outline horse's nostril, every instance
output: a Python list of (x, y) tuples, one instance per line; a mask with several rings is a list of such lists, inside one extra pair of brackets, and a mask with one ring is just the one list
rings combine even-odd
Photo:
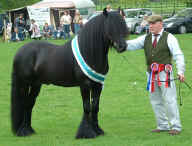
[(116, 42), (114, 42), (113, 46), (117, 48), (117, 46), (118, 46)]
[(119, 41), (118, 43), (116, 42), (113, 43), (114, 48), (116, 48), (117, 52), (119, 52), (120, 53), (125, 51), (127, 47), (127, 43), (123, 41)]

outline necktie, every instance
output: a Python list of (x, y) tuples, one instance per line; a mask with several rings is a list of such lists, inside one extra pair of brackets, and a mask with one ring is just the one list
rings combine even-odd
[(159, 34), (155, 34), (154, 37), (155, 37), (152, 45), (154, 49), (155, 47), (156, 49), (157, 42), (157, 38)]

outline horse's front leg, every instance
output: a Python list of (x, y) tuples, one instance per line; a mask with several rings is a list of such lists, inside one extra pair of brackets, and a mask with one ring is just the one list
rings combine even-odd
[(98, 123), (98, 118), (99, 106), (100, 96), (102, 89), (102, 85), (97, 83), (92, 89), (92, 95), (91, 93), (92, 99), (92, 108), (91, 113), (92, 111), (91, 117), (92, 115), (92, 122), (93, 128), (97, 135), (104, 135), (104, 132), (100, 127)]
[(81, 92), (83, 103), (84, 112), (82, 120), (77, 133), (76, 138), (95, 138), (97, 135), (95, 131), (93, 130), (92, 125), (91, 113), (90, 96), (90, 91), (89, 87), (83, 87), (85, 86), (81, 87), (80, 86)]

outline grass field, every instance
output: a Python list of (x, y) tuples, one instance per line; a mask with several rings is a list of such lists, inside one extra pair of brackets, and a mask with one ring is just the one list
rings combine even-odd
[[(168, 133), (152, 134), (150, 131), (156, 126), (154, 116), (148, 97), (147, 91), (145, 90), (146, 86), (145, 63), (143, 50), (128, 52), (121, 54), (117, 54), (114, 50), (110, 51), (109, 56), (110, 71), (109, 71), (101, 98), (99, 117), (99, 121), (106, 134), (95, 139), (83, 140), (76, 140), (74, 137), (81, 120), (82, 112), (82, 103), (80, 95), (79, 88), (65, 88), (49, 85), (51, 86), (43, 86), (34, 109), (33, 114), (32, 124), (37, 133), (32, 136), (24, 138), (16, 137), (11, 133), (10, 124), (10, 86), (11, 82), (10, 77), (13, 58), (18, 48), (29, 41), (23, 41), (25, 42), (11, 43), (4, 43), (0, 42), (0, 126), (0, 146), (191, 146), (192, 124), (192, 97), (191, 90), (189, 89), (183, 84), (181, 89), (184, 105), (179, 107), (183, 126), (183, 130), (181, 134), (177, 136), (169, 136)], [(184, 35), (176, 35), (180, 43), (180, 45), (184, 53), (186, 62), (186, 72), (185, 74), (187, 83), (192, 85), (191, 65), (192, 63), (192, 34), (186, 34)], [(63, 44), (63, 40), (54, 40), (50, 42), (57, 44)], [(131, 36), (130, 39), (134, 38), (136, 36)]]

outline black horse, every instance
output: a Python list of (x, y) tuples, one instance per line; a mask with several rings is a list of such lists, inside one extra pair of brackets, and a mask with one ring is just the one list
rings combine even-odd
[(127, 46), (125, 38), (128, 33), (128, 29), (124, 20), (118, 12), (108, 12), (104, 9), (103, 13), (90, 20), (80, 31), (77, 37), (76, 43), (75, 45), (79, 46), (79, 51), (85, 62), (93, 71), (91, 74), (96, 72), (102, 75), (94, 75), (101, 77), (100, 81), (95, 80), (88, 76), (87, 75), (80, 66), (78, 59), (74, 56), (72, 41), (68, 41), (65, 45), (61, 46), (56, 45), (46, 42), (40, 41), (36, 41), (26, 44), (19, 49), (14, 59), (12, 75), (11, 104), (11, 112), (12, 130), (15, 135), (20, 136), (27, 136), (32, 134), (35, 132), (31, 125), (32, 110), (41, 88), (42, 84), (53, 84), (59, 86), (69, 87), (80, 86), (80, 90), (83, 102), (84, 114), (76, 136), (76, 138), (93, 138), (99, 135), (105, 134), (98, 124), (99, 101), (102, 88), (103, 76), (107, 74), (109, 68), (108, 63), (108, 52), (110, 47), (114, 46), (118, 52), (123, 52)]

